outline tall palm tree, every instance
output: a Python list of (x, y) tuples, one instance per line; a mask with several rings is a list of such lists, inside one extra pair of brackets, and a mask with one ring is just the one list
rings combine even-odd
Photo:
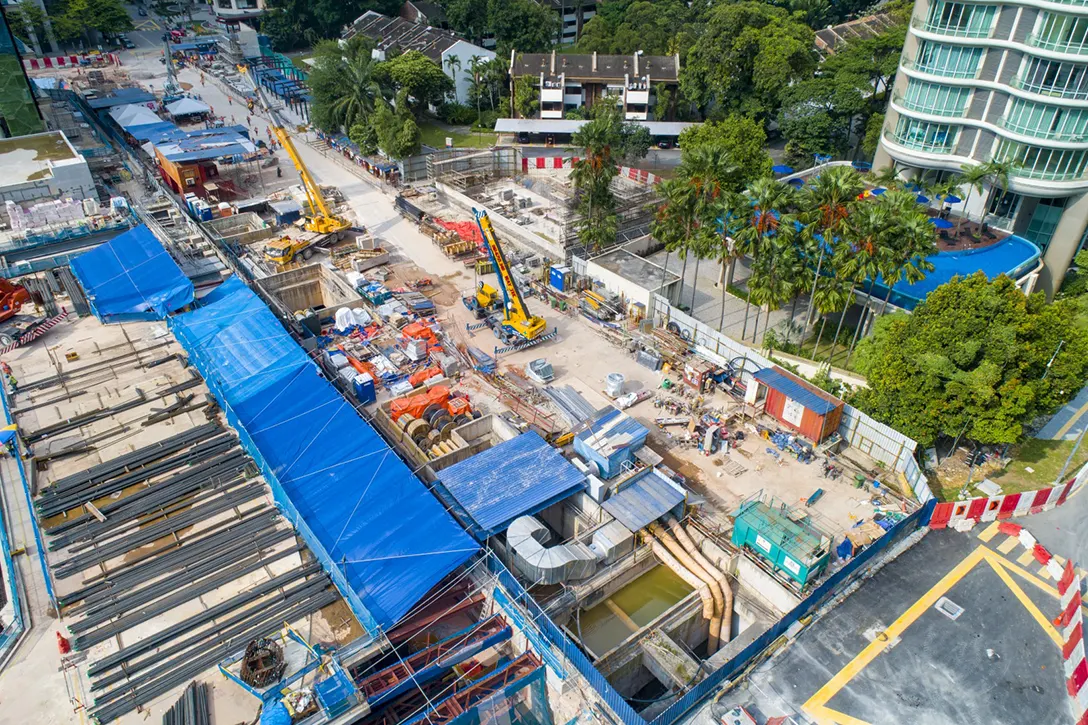
[[(749, 221), (736, 235), (735, 239), (744, 254), (752, 258), (753, 278), (760, 257), (765, 254), (771, 255), (772, 241), (788, 237), (792, 240), (797, 235), (793, 225), (794, 218), (788, 214), (794, 208), (796, 192), (792, 187), (772, 178), (761, 178), (752, 182), (747, 191), (750, 206), (748, 211)], [(742, 340), (746, 335), (747, 323), (752, 296), (750, 283), (745, 315), (745, 325), (742, 334)], [(758, 312), (756, 330), (754, 335), (758, 335)], [(763, 297), (767, 297), (767, 293), (761, 293)]]
[(480, 78), (487, 61), (483, 56), (473, 55), (469, 60), (468, 68), (472, 79), (472, 93), (476, 99), (477, 123), (479, 123), (481, 118), (480, 101), (481, 92), (479, 92)]
[(936, 253), (936, 229), (930, 221), (928, 215), (910, 192), (894, 191), (886, 194), (877, 203), (889, 207), (888, 222), (890, 226), (887, 236), (888, 248), (882, 275), (888, 291), (883, 302), (880, 314), (885, 314), (894, 285), (903, 279), (912, 284), (922, 281), (927, 273), (933, 270), (934, 266), (929, 257)]
[(990, 185), (990, 192), (984, 205), (980, 222), (984, 223), (993, 199), (993, 193), (996, 188), (1002, 189), (998, 198), (998, 204), (1003, 201), (1008, 192), (1010, 177), (1017, 165), (1011, 160), (1000, 160), (992, 159), (983, 165), (986, 172), (986, 179)]
[(456, 98), (456, 93), (458, 74), (462, 67), (462, 62), (459, 56), (450, 54), (445, 60), (445, 64), (454, 83), (454, 92), (455, 100), (460, 100)]
[[(820, 325), (819, 334), (815, 337), (811, 358), (815, 362), (829, 316), (837, 312), (844, 314), (853, 299), (853, 285), (851, 280), (834, 274), (819, 277), (812, 292), (812, 299), (818, 314), (822, 319)], [(830, 261), (833, 265), (835, 260), (834, 256)]]
[(346, 85), (346, 92), (331, 105), (334, 117), (342, 127), (348, 128), (357, 123), (365, 123), (375, 106), (376, 100), (381, 98), (381, 90), (374, 75), (374, 64), (368, 51), (360, 50), (354, 54), (343, 59)]
[[(817, 285), (826, 253), (833, 253), (843, 226), (851, 208), (865, 188), (864, 181), (859, 173), (850, 166), (827, 169), (803, 189), (800, 204), (803, 210), (801, 219), (809, 228), (809, 236), (813, 241), (817, 250), (817, 263), (812, 286)], [(810, 300), (801, 334), (808, 330), (815, 300)]]
[(704, 258), (718, 257), (721, 207), (719, 201), (725, 193), (731, 179), (738, 171), (728, 150), (722, 145), (713, 144), (692, 149), (683, 157), (678, 176), (687, 180), (692, 187), (695, 195), (696, 214), (698, 218), (696, 233), (688, 241), (696, 260), (695, 278), (692, 286), (691, 309), (694, 311), (700, 261)]
[[(889, 204), (868, 203), (858, 205), (843, 228), (844, 239), (849, 248), (837, 268), (837, 273), (852, 281), (855, 286), (866, 280), (875, 281), (888, 267), (889, 250), (892, 242), (889, 237), (891, 208)], [(863, 325), (865, 315), (863, 315), (850, 347), (855, 345)], [(837, 333), (828, 360), (832, 359), (838, 340)], [(839, 330), (843, 321), (840, 319)]]
[(880, 169), (870, 172), (870, 178), (873, 183), (889, 188), (897, 187), (903, 183), (899, 176), (899, 170), (894, 160), (891, 164)]
[[(667, 280), (669, 256), (674, 252), (685, 256), (698, 225), (698, 196), (695, 188), (685, 179), (677, 177), (663, 181), (657, 188), (664, 202), (659, 208), (651, 225), (651, 235), (665, 246), (666, 254), (662, 274), (661, 289), (665, 287)], [(680, 294), (683, 294), (683, 277), (681, 274), (681, 283)]]
[(962, 184), (966, 186), (968, 190), (967, 195), (964, 200), (964, 209), (965, 215), (969, 217), (967, 210), (973, 191), (983, 192), (985, 182), (989, 174), (986, 164), (965, 164), (961, 166), (960, 180)]

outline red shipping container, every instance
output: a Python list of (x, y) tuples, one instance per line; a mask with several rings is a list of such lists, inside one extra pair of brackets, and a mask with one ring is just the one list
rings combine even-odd
[(818, 444), (831, 435), (838, 429), (843, 414), (844, 402), (803, 380), (778, 367), (759, 370), (754, 376), (767, 390), (765, 412), (789, 428)]

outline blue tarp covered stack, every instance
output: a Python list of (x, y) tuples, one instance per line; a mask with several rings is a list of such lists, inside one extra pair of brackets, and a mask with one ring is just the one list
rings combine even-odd
[(264, 303), (234, 277), (206, 296), (197, 310), (171, 318), (171, 328), (220, 401), (251, 455), (261, 463), (278, 502), (331, 574), (368, 631), (392, 626), (438, 582), (473, 555), (479, 548), (400, 459), (333, 386), (320, 376), (318, 367), (284, 329)]
[(141, 225), (122, 234), (73, 260), (70, 265), (86, 294), (94, 315), (103, 323), (164, 319), (169, 313), (179, 310), (194, 300), (194, 286), (148, 227)]

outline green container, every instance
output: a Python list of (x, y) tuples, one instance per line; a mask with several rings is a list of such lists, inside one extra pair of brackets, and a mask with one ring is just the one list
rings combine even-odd
[(746, 548), (774, 568), (802, 586), (817, 578), (826, 568), (830, 559), (831, 539), (812, 527), (790, 518), (790, 509), (783, 504), (775, 506), (757, 500), (745, 502), (735, 514), (735, 523), (732, 535), (732, 543), (739, 548)]

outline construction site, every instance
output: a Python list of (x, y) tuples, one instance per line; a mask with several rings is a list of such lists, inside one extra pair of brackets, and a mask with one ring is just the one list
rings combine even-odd
[[(672, 723), (746, 666), (803, 613), (813, 612), (849, 582), (859, 562), (913, 531), (928, 493), (913, 458), (914, 442), (672, 306), (670, 280), (642, 289), (613, 283), (607, 275), (647, 277), (645, 268), (619, 257), (580, 265), (569, 158), (536, 168), (510, 148), (432, 155), (426, 178), (388, 198), (323, 158), (279, 117), (284, 107), (255, 93), (281, 155), (266, 147), (254, 164), (287, 157), (279, 189), (221, 202), (208, 189), (183, 194), (150, 171), (157, 157), (128, 150), (154, 190), (135, 191), (123, 231), (8, 290), (37, 327), (14, 335), (4, 354), (5, 409), (15, 429), (3, 494), (5, 508), (21, 502), (41, 539), (39, 557), (0, 561), (9, 584), (13, 567), (41, 567), (55, 634), (36, 640), (27, 661), (61, 663), (40, 677), (38, 713), (105, 722), (298, 723)], [(659, 200), (652, 184), (623, 174), (613, 183), (623, 221), (612, 255), (641, 257), (655, 246), (646, 229)]]

